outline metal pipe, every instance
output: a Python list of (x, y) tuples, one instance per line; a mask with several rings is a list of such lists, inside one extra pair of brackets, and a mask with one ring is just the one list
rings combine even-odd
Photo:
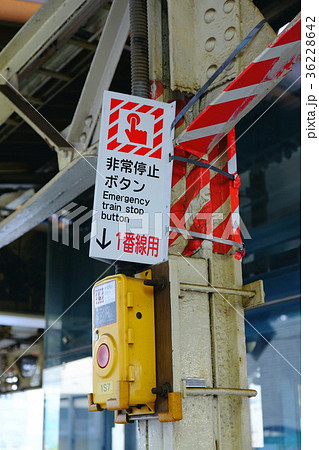
[(235, 289), (213, 286), (202, 286), (183, 283), (181, 283), (180, 286), (180, 290), (207, 293), (231, 295), (239, 295), (243, 297), (254, 297), (257, 293), (254, 291)]
[[(147, 16), (147, 0), (129, 0), (130, 30), (131, 65), (131, 93), (134, 95), (145, 98), (149, 98), (149, 82), (148, 59), (148, 39)], [(137, 273), (141, 272), (147, 268), (147, 265), (126, 262), (124, 261), (117, 261), (115, 265), (115, 273), (133, 277)]]
[(24, 23), (28, 21), (33, 15), (42, 5), (42, 3), (17, 0), (0, 0), (0, 21), (20, 23)]
[(148, 40), (147, 17), (147, 0), (130, 0), (129, 4), (130, 22), (131, 55), (131, 94), (145, 98), (149, 98), (149, 81), (148, 58)]
[(214, 388), (185, 388), (184, 392), (185, 392), (186, 396), (211, 396), (232, 395), (246, 397), (254, 397), (258, 394), (256, 390), (248, 389)]

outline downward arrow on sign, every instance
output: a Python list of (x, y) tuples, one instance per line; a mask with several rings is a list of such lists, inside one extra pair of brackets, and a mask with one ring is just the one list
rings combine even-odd
[(106, 242), (106, 230), (107, 232), (106, 228), (103, 228), (103, 232), (102, 241), (101, 243), (96, 237), (96, 241), (99, 246), (103, 249), (104, 249), (110, 245), (111, 243), (111, 241)]

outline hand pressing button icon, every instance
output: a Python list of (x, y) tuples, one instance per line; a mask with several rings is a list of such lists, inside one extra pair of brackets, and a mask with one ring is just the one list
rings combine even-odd
[(144, 145), (148, 144), (147, 143), (147, 131), (144, 131), (136, 129), (137, 125), (139, 124), (141, 119), (140, 118), (138, 114), (132, 113), (127, 116), (127, 122), (129, 123), (130, 127), (129, 129), (125, 129), (125, 132), (130, 142), (137, 144)]

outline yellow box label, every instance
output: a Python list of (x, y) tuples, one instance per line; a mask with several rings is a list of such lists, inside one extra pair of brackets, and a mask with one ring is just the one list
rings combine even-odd
[(106, 381), (108, 382), (97, 383), (97, 393), (100, 394), (112, 394), (113, 392), (113, 381)]

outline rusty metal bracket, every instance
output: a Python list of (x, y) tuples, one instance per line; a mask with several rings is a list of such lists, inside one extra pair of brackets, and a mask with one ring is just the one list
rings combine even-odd
[(246, 309), (251, 308), (264, 303), (265, 294), (264, 292), (263, 283), (262, 279), (257, 281), (253, 282), (243, 286), (243, 289), (247, 291), (253, 290), (256, 294), (252, 297), (244, 297), (243, 300), (243, 307)]

